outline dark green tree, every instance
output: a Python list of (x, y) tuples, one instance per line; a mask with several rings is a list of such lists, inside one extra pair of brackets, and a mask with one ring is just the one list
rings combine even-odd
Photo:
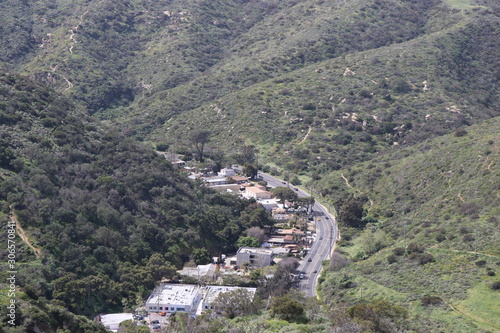
[(253, 164), (249, 163), (245, 163), (242, 169), (243, 174), (252, 179), (253, 179), (257, 176), (258, 172), (258, 167)]
[(363, 220), (364, 211), (363, 206), (364, 202), (361, 198), (356, 198), (353, 196), (351, 196), (346, 199), (340, 203), (339, 217), (340, 222), (347, 226), (358, 228), (362, 228), (366, 224)]
[(209, 131), (202, 130), (194, 132), (191, 136), (191, 141), (196, 150), (198, 154), (198, 158), (199, 162), (203, 163), (204, 161), (204, 149), (205, 145), (209, 140), (210, 135), (210, 131)]
[(277, 187), (271, 190), (271, 191), (275, 197), (279, 199), (285, 205), (285, 201), (296, 202), (297, 202), (298, 196), (296, 192), (291, 189), (287, 187)]
[(279, 318), (290, 322), (292, 321), (296, 321), (301, 318), (304, 314), (304, 306), (299, 302), (295, 300), (288, 294), (281, 297), (277, 297), (273, 298), (271, 304), (270, 308), (272, 315)]
[(257, 238), (249, 236), (240, 236), (236, 244), (238, 248), (241, 247), (260, 247), (261, 243), (260, 242)]

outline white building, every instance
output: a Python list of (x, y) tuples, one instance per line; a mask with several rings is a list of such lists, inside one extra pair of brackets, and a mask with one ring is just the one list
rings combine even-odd
[(261, 248), (241, 247), (237, 253), (237, 266), (240, 267), (246, 262), (250, 263), (250, 265), (257, 267), (262, 267), (271, 265), (273, 250), (266, 248)]
[(245, 197), (249, 198), (253, 198), (257, 200), (262, 199), (270, 199), (273, 197), (272, 193), (259, 186), (247, 186), (245, 190)]
[(155, 289), (146, 302), (146, 309), (150, 312), (190, 312), (196, 309), (197, 304), (201, 298), (200, 289), (195, 285), (186, 285), (164, 284), (155, 288)]
[(133, 316), (132, 313), (119, 313), (115, 314), (107, 314), (99, 316), (99, 320), (105, 327), (113, 332), (118, 332), (120, 323), (127, 320), (133, 320)]
[(236, 175), (235, 171), (233, 169), (229, 168), (223, 168), (225, 169), (221, 169), (218, 173), (218, 177), (231, 177)]

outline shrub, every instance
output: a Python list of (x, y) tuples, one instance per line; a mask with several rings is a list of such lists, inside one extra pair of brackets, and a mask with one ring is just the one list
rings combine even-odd
[(486, 265), (486, 261), (484, 260), (480, 260), (476, 262), (475, 261), (475, 265), (479, 267), (485, 266)]
[(388, 263), (391, 264), (397, 262), (397, 256), (394, 254), (392, 254), (388, 256), (387, 259)]
[(404, 248), (398, 247), (399, 248), (394, 248), (393, 251), (394, 254), (398, 256), (402, 256), (405, 252)]
[(490, 276), (494, 276), (497, 274), (493, 271), (489, 271), (486, 273)]
[(442, 303), (442, 299), (436, 296), (426, 296), (421, 299), (421, 304), (424, 306), (436, 305)]
[(464, 235), (463, 237), (463, 241), (465, 241), (469, 242), (474, 240), (474, 237), (472, 235), (468, 234), (469, 235)]
[(413, 253), (423, 253), (425, 249), (423, 245), (422, 244), (414, 243), (410, 243), (408, 247), (408, 252)]
[(500, 290), (500, 281), (499, 281), (492, 283), (490, 286), (491, 289), (494, 290)]
[(433, 262), (435, 261), (434, 257), (430, 254), (421, 254), (417, 256), (417, 260), (419, 264), (420, 265), (424, 265), (428, 263)]
[(441, 242), (445, 240), (447, 238), (443, 235), (441, 234), (437, 234), (439, 235), (436, 235), (436, 241)]
[(462, 137), (468, 134), (467, 130), (464, 128), (460, 128), (456, 130), (454, 134), (456, 138), (457, 137)]

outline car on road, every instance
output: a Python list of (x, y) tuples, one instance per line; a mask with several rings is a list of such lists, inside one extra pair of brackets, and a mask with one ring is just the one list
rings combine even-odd
[(308, 260), (308, 262), (312, 262), (312, 258), (308, 258), (307, 262)]
[(304, 279), (304, 275), (302, 272), (299, 276), (299, 279)]
[(324, 218), (328, 220), (329, 218), (330, 217), (326, 217)]
[(321, 218), (318, 217), (317, 220), (320, 221), (321, 221)]
[(319, 240), (322, 240), (323, 238), (324, 237), (320, 237)]
[(313, 273), (317, 273), (317, 270), (313, 270)]

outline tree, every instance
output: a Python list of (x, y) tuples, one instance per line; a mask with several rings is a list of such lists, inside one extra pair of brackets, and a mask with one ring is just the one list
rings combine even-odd
[(403, 320), (407, 317), (408, 313), (406, 309), (400, 306), (394, 305), (387, 301), (383, 300), (377, 300), (359, 304), (347, 308), (346, 313), (352, 318), (359, 321), (367, 323), (372, 327), (370, 331), (379, 332), (398, 332), (403, 323)]
[(245, 163), (242, 169), (243, 174), (252, 179), (256, 177), (258, 173), (258, 168), (253, 164), (249, 163)]
[(375, 253), (385, 247), (390, 245), (391, 241), (389, 236), (382, 230), (378, 230), (374, 233), (368, 228), (363, 231), (364, 232), (360, 235), (359, 239), (361, 247), (364, 252), (369, 255)]
[(304, 306), (299, 302), (295, 300), (288, 294), (281, 297), (277, 297), (273, 298), (272, 302), (270, 307), (272, 315), (286, 321), (295, 321), (304, 315)]
[(315, 203), (315, 201), (314, 197), (299, 197), (297, 200), (297, 205), (306, 209), (308, 214), (309, 214), (311, 210)]
[(241, 247), (260, 247), (261, 243), (260, 242), (257, 238), (249, 236), (240, 236), (236, 244), (238, 248)]
[(220, 313), (227, 317), (231, 319), (237, 316), (251, 315), (257, 313), (261, 307), (260, 303), (253, 293), (245, 289), (237, 289), (227, 292), (221, 292), (212, 304), (213, 308), (216, 313)]
[(264, 230), (263, 230), (259, 227), (252, 227), (246, 230), (246, 235), (249, 237), (253, 237), (259, 240), (260, 243), (262, 243), (265, 241), (266, 235)]
[(193, 250), (192, 257), (195, 262), (197, 265), (209, 263), (211, 259), (210, 256), (209, 252), (204, 248), (198, 248)]
[(164, 278), (170, 278), (176, 274), (176, 267), (169, 262), (165, 260), (164, 256), (158, 253), (154, 253), (150, 258), (148, 262), (147, 267), (148, 271), (151, 272), (154, 281), (158, 281)]
[(131, 320), (127, 320), (122, 322), (119, 324), (119, 331), (122, 333), (148, 333), (152, 330), (147, 326), (139, 326), (134, 322)]
[(298, 196), (296, 192), (291, 189), (287, 187), (277, 187), (271, 190), (271, 191), (275, 197), (277, 197), (285, 206), (285, 201), (296, 202), (298, 198)]
[(340, 204), (339, 215), (339, 220), (347, 226), (355, 227), (356, 228), (362, 228), (365, 224), (362, 219), (364, 214), (363, 204), (363, 200), (359, 198), (355, 198), (354, 196), (351, 196), (345, 200)]
[(292, 257), (286, 257), (284, 258), (277, 264), (281, 267), (286, 271), (290, 273), (292, 273), (298, 268), (300, 264), (298, 260), (296, 258)]
[(198, 153), (199, 159), (198, 159), (201, 163), (204, 161), (203, 154), (205, 144), (209, 141), (209, 137), (211, 133), (209, 131), (205, 131), (201, 130), (203, 131), (197, 131), (192, 134), (191, 139), (192, 142)]

